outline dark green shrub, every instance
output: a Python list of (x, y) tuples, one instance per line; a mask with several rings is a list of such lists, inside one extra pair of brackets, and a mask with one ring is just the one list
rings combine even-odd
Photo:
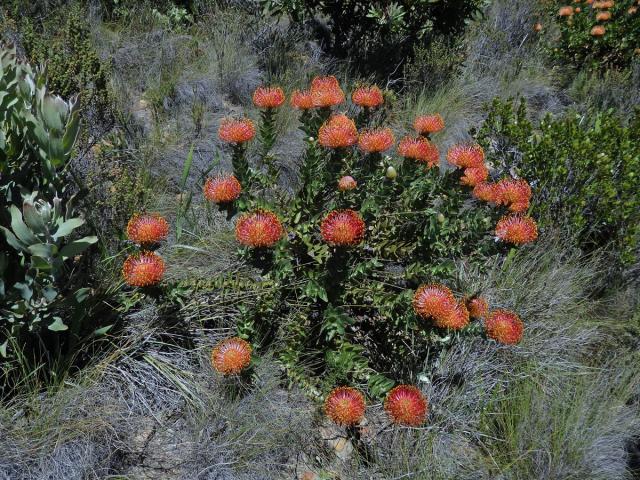
[(536, 125), (527, 120), (525, 103), (501, 102), (495, 100), (491, 108), (488, 117), (478, 133), (478, 141), (491, 151), (490, 157), (494, 159), (497, 168), (517, 171), (534, 185), (534, 204), (543, 225), (565, 225), (578, 234), (582, 246), (588, 250), (613, 243), (623, 263), (628, 264), (637, 260), (640, 229), (640, 196), (638, 192), (638, 177), (640, 170), (639, 111), (627, 125), (611, 111), (598, 113), (589, 118), (574, 113), (555, 120), (549, 116)]

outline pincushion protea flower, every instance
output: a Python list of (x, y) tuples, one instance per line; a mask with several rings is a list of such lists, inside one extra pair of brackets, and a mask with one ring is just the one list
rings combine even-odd
[(350, 387), (338, 387), (330, 392), (325, 401), (324, 406), (325, 414), (335, 423), (339, 425), (350, 426), (358, 424), (363, 419), (366, 406), (363, 394), (354, 388)]
[(322, 146), (329, 148), (345, 148), (354, 145), (358, 140), (358, 133), (354, 122), (343, 114), (338, 114), (331, 117), (319, 128), (318, 141)]
[(561, 17), (568, 17), (573, 15), (574, 13), (573, 7), (569, 6), (564, 6), (559, 9), (558, 14)]
[(235, 231), (236, 239), (243, 245), (253, 248), (257, 248), (272, 247), (280, 240), (284, 233), (283, 227), (279, 219), (274, 213), (267, 210), (260, 209), (253, 212), (247, 213), (241, 216), (237, 221)]
[(471, 145), (465, 144), (459, 144), (450, 148), (447, 154), (447, 161), (458, 168), (466, 169), (467, 168), (474, 168), (483, 166), (484, 160), (484, 151), (480, 145), (475, 144)]
[(603, 36), (606, 32), (606, 30), (604, 26), (600, 25), (597, 25), (592, 28), (590, 33), (591, 35), (596, 37)]
[(511, 214), (500, 219), (497, 224), (495, 232), (497, 237), (503, 241), (517, 245), (521, 245), (535, 241), (538, 235), (536, 222), (531, 217), (515, 214)]
[(498, 196), (498, 192), (495, 183), (483, 182), (476, 185), (473, 190), (472, 195), (479, 200), (487, 202), (496, 203)]
[(364, 237), (365, 229), (365, 223), (359, 214), (355, 211), (350, 209), (344, 210), (335, 210), (330, 212), (324, 219), (321, 224), (321, 234), (325, 242), (337, 246), (352, 246), (361, 243)]
[(446, 328), (454, 330), (458, 330), (463, 328), (469, 324), (469, 313), (464, 303), (456, 302), (454, 306), (447, 312), (439, 316), (433, 316), (433, 321), (434, 325), (440, 328)]
[(128, 223), (126, 231), (128, 237), (132, 242), (143, 245), (146, 244), (151, 244), (159, 242), (167, 237), (169, 230), (168, 222), (159, 214), (139, 214), (135, 213), (131, 218)]
[(475, 318), (484, 318), (488, 312), (488, 304), (487, 300), (482, 297), (476, 297), (469, 299), (466, 303), (467, 308), (469, 312), (470, 317)]
[(244, 340), (238, 337), (232, 337), (220, 341), (213, 349), (211, 353), (211, 364), (215, 370), (224, 375), (237, 374), (249, 366), (251, 359), (252, 348), (250, 344)]
[(489, 174), (488, 170), (484, 164), (480, 165), (482, 166), (466, 168), (463, 175), (460, 180), (461, 184), (473, 187), (477, 186), (479, 184), (486, 182)]
[(417, 387), (409, 385), (399, 385), (390, 390), (384, 403), (384, 407), (394, 423), (410, 426), (419, 426), (425, 421), (428, 410), (428, 402), (422, 393)]
[(290, 102), (292, 106), (298, 109), (303, 110), (308, 110), (314, 108), (314, 104), (312, 95), (310, 91), (306, 90), (303, 91), (297, 90), (292, 93)]
[(435, 284), (427, 284), (419, 287), (415, 293), (413, 299), (413, 306), (415, 313), (424, 318), (428, 318), (443, 317), (450, 312), (455, 307), (456, 303), (455, 297), (449, 288), (443, 285)]
[(360, 134), (358, 141), (358, 145), (361, 150), (368, 153), (381, 152), (387, 150), (392, 147), (395, 141), (395, 138), (391, 129), (387, 128), (378, 129), (366, 131)]
[(529, 207), (530, 200), (532, 193), (531, 188), (527, 181), (523, 179), (506, 178), (499, 181), (496, 185), (496, 195), (495, 199), (497, 204), (507, 206), (510, 211), (516, 213), (520, 213), (526, 211)]
[(255, 128), (253, 122), (249, 119), (239, 119), (241, 120), (233, 119), (225, 119), (221, 122), (218, 133), (220, 139), (229, 143), (241, 144), (250, 140), (255, 136)]
[(349, 176), (344, 176), (339, 179), (338, 184), (338, 190), (343, 192), (353, 190), (358, 187), (357, 186), (357, 182), (356, 181), (353, 177)]
[(384, 102), (383, 94), (380, 88), (374, 85), (369, 87), (360, 87), (355, 90), (352, 94), (352, 102), (357, 105), (362, 107), (373, 108), (377, 107), (383, 104)]
[(313, 105), (316, 107), (325, 108), (337, 105), (343, 102), (345, 98), (344, 92), (341, 89), (337, 80), (334, 76), (327, 76), (325, 77), (317, 77), (312, 80), (310, 91), (313, 101)]
[(598, 12), (598, 14), (596, 16), (596, 20), (599, 21), (606, 21), (610, 20), (612, 16), (611, 12), (607, 11), (602, 11), (604, 12)]
[(234, 175), (221, 175), (215, 178), (208, 178), (205, 183), (204, 188), (204, 195), (207, 200), (220, 204), (229, 203), (234, 201), (239, 198), (242, 190), (241, 184)]
[(398, 146), (398, 152), (402, 157), (413, 159), (421, 163), (424, 163), (429, 168), (437, 166), (439, 162), (439, 152), (436, 146), (423, 137), (404, 137), (400, 142)]
[(122, 274), (125, 281), (128, 285), (138, 287), (145, 287), (158, 284), (161, 280), (165, 270), (165, 266), (164, 262), (160, 256), (153, 252), (146, 251), (136, 254), (130, 255), (124, 262), (122, 270)]
[(422, 115), (417, 117), (414, 121), (413, 126), (416, 132), (421, 135), (426, 135), (439, 132), (445, 128), (444, 121), (440, 114), (436, 113), (431, 115)]
[(485, 321), (485, 327), (487, 336), (503, 344), (517, 344), (522, 340), (524, 325), (522, 321), (516, 313), (509, 311), (500, 309), (491, 312)]
[(258, 108), (269, 109), (277, 108), (283, 104), (285, 100), (285, 96), (281, 87), (259, 87), (254, 91), (253, 98), (253, 102)]

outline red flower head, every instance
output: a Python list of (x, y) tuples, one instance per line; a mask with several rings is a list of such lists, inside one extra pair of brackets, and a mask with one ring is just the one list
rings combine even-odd
[(497, 192), (496, 197), (496, 204), (508, 206), (508, 209), (513, 212), (520, 213), (524, 212), (529, 208), (529, 204), (532, 193), (531, 188), (527, 181), (523, 179), (506, 178), (499, 181), (496, 185)]
[(218, 133), (220, 139), (226, 142), (238, 144), (246, 142), (252, 139), (255, 135), (255, 128), (253, 122), (247, 118), (239, 120), (231, 119), (225, 119), (221, 122)]
[(472, 193), (474, 197), (482, 201), (488, 202), (495, 203), (497, 202), (498, 192), (495, 183), (483, 182), (475, 186)]
[(158, 214), (134, 214), (129, 221), (127, 227), (127, 236), (132, 242), (143, 245), (157, 243), (164, 239), (168, 236), (169, 226), (166, 220)]
[(392, 147), (395, 141), (395, 138), (390, 128), (381, 128), (379, 129), (366, 131), (360, 134), (358, 142), (359, 148), (365, 152), (369, 153), (376, 152), (382, 152)]
[(408, 385), (399, 385), (394, 388), (388, 393), (384, 404), (384, 408), (390, 416), (394, 423), (410, 426), (418, 426), (424, 423), (428, 410), (428, 402), (422, 393), (417, 387)]
[(398, 152), (402, 157), (414, 159), (419, 162), (426, 164), (429, 168), (437, 166), (439, 162), (439, 152), (436, 146), (423, 137), (419, 137), (415, 138), (411, 137), (404, 137), (400, 142), (398, 146)]
[(273, 109), (282, 105), (286, 99), (282, 88), (278, 87), (258, 87), (253, 94), (253, 102), (258, 108), (267, 109)]
[(358, 187), (357, 186), (357, 182), (353, 177), (349, 176), (344, 176), (339, 179), (338, 184), (338, 190), (342, 192), (347, 191), (353, 190)]
[(142, 253), (130, 255), (125, 261), (122, 270), (122, 274), (125, 281), (128, 285), (136, 287), (144, 287), (158, 284), (161, 280), (165, 270), (165, 266), (164, 262), (160, 256), (153, 252), (142, 252)]
[(475, 318), (484, 318), (488, 312), (488, 304), (487, 300), (482, 297), (475, 297), (470, 299), (466, 302), (466, 306), (469, 312), (470, 317)]
[(497, 224), (495, 232), (497, 237), (503, 241), (517, 245), (521, 245), (535, 241), (538, 235), (536, 222), (531, 217), (513, 214), (500, 218)]
[(312, 80), (310, 91), (313, 101), (314, 108), (315, 107), (325, 108), (337, 105), (343, 102), (345, 98), (344, 92), (341, 89), (337, 80), (334, 76), (328, 76), (324, 77), (317, 77)]
[(321, 145), (328, 148), (344, 148), (354, 145), (358, 140), (358, 133), (354, 122), (343, 114), (337, 114), (329, 118), (319, 129), (318, 140)]
[(250, 344), (244, 340), (238, 337), (232, 337), (220, 341), (213, 349), (211, 355), (211, 364), (215, 370), (224, 375), (237, 374), (249, 366), (251, 359), (252, 348)]
[(457, 167), (463, 169), (483, 166), (484, 160), (484, 151), (480, 145), (475, 144), (471, 145), (462, 144), (460, 145), (456, 145), (450, 148), (447, 154), (447, 158), (448, 162)]
[(446, 328), (454, 330), (458, 330), (463, 328), (469, 324), (469, 313), (464, 303), (457, 302), (450, 311), (441, 316), (434, 316), (433, 321), (434, 325), (440, 328)]
[(351, 426), (359, 423), (363, 419), (366, 405), (364, 397), (361, 392), (351, 387), (339, 387), (332, 390), (326, 399), (324, 404), (325, 414), (334, 422), (339, 425)]
[(414, 311), (420, 316), (424, 318), (443, 318), (451, 312), (456, 307), (456, 301), (450, 289), (445, 286), (437, 284), (428, 284), (420, 286), (414, 295), (413, 302)]
[(504, 344), (515, 344), (519, 343), (523, 335), (524, 324), (517, 314), (513, 312), (505, 310), (496, 310), (491, 312), (485, 322), (485, 327), (488, 337)]
[(436, 133), (444, 129), (445, 126), (444, 121), (440, 114), (436, 114), (419, 116), (415, 119), (413, 125), (416, 132), (421, 135), (427, 135), (432, 133)]
[(242, 189), (240, 183), (234, 175), (222, 175), (215, 178), (208, 178), (205, 183), (204, 188), (204, 195), (207, 200), (220, 204), (229, 203), (234, 201), (240, 196)]
[(284, 231), (282, 224), (276, 215), (272, 212), (261, 209), (256, 210), (256, 211), (242, 215), (237, 221), (235, 230), (236, 238), (240, 244), (253, 248), (272, 247), (282, 238)]
[(483, 164), (477, 167), (469, 167), (464, 170), (464, 175), (460, 178), (460, 183), (471, 187), (475, 187), (481, 183), (485, 183), (488, 178), (489, 172), (485, 165)]
[(330, 212), (324, 219), (321, 224), (321, 234), (325, 242), (335, 246), (352, 246), (361, 243), (364, 237), (365, 229), (365, 223), (359, 214), (353, 210), (347, 209), (345, 210), (335, 210)]
[(352, 94), (352, 101), (353, 103), (362, 107), (374, 108), (379, 106), (383, 104), (384, 100), (382, 91), (376, 85), (369, 87), (361, 87), (356, 89)]
[(297, 90), (292, 93), (290, 102), (292, 106), (298, 109), (303, 110), (308, 110), (314, 108), (313, 98), (310, 91), (306, 90), (302, 91)]

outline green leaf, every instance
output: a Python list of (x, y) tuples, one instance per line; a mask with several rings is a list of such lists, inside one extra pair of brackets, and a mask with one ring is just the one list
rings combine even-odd
[(64, 331), (68, 330), (68, 326), (67, 325), (63, 323), (62, 319), (59, 317), (55, 317), (55, 318), (54, 322), (50, 324), (47, 328), (52, 331), (58, 332), (59, 331)]
[(23, 221), (21, 212), (15, 205), (11, 205), (10, 209), (11, 219), (11, 228), (19, 240), (25, 244), (28, 245), (39, 243), (38, 239), (26, 225)]
[(57, 251), (57, 246), (54, 244), (37, 243), (39, 244), (30, 245), (28, 248), (29, 252), (34, 256), (39, 257), (45, 259), (52, 259), (56, 255)]
[(114, 325), (109, 325), (95, 330), (93, 334), (93, 335), (97, 337), (105, 335), (113, 326)]
[(76, 256), (82, 253), (93, 244), (98, 240), (96, 236), (87, 236), (72, 242), (64, 246), (60, 251), (60, 254), (64, 260), (65, 259)]
[(7, 354), (8, 338), (5, 342), (0, 345), (0, 354), (3, 358), (7, 358)]
[(26, 245), (19, 241), (15, 235), (11, 231), (4, 227), (0, 226), (4, 234), (8, 244), (18, 251), (26, 251)]
[(192, 165), (194, 149), (194, 145), (192, 144), (184, 164), (183, 167), (180, 185), (181, 190), (184, 190), (190, 171)]
[(44, 234), (47, 230), (46, 226), (42, 218), (36, 209), (33, 204), (26, 202), (23, 205), (23, 212), (24, 220), (28, 227), (35, 232), (39, 234)]
[(52, 237), (56, 240), (64, 236), (66, 236), (73, 232), (77, 228), (84, 224), (86, 222), (81, 218), (72, 218), (60, 224), (58, 229)]

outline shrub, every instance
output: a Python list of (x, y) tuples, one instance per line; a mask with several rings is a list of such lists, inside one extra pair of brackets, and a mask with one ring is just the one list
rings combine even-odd
[(627, 125), (611, 111), (598, 113), (588, 118), (575, 114), (556, 119), (548, 117), (535, 126), (527, 119), (525, 102), (516, 103), (512, 101), (502, 102), (495, 100), (477, 136), (477, 140), (489, 150), (498, 170), (516, 171), (535, 185), (533, 204), (543, 226), (555, 225), (567, 225), (577, 234), (582, 247), (589, 250), (613, 243), (623, 264), (630, 264), (637, 258), (640, 229), (640, 200), (637, 180), (640, 167), (640, 144), (636, 139), (640, 121), (638, 110)]

